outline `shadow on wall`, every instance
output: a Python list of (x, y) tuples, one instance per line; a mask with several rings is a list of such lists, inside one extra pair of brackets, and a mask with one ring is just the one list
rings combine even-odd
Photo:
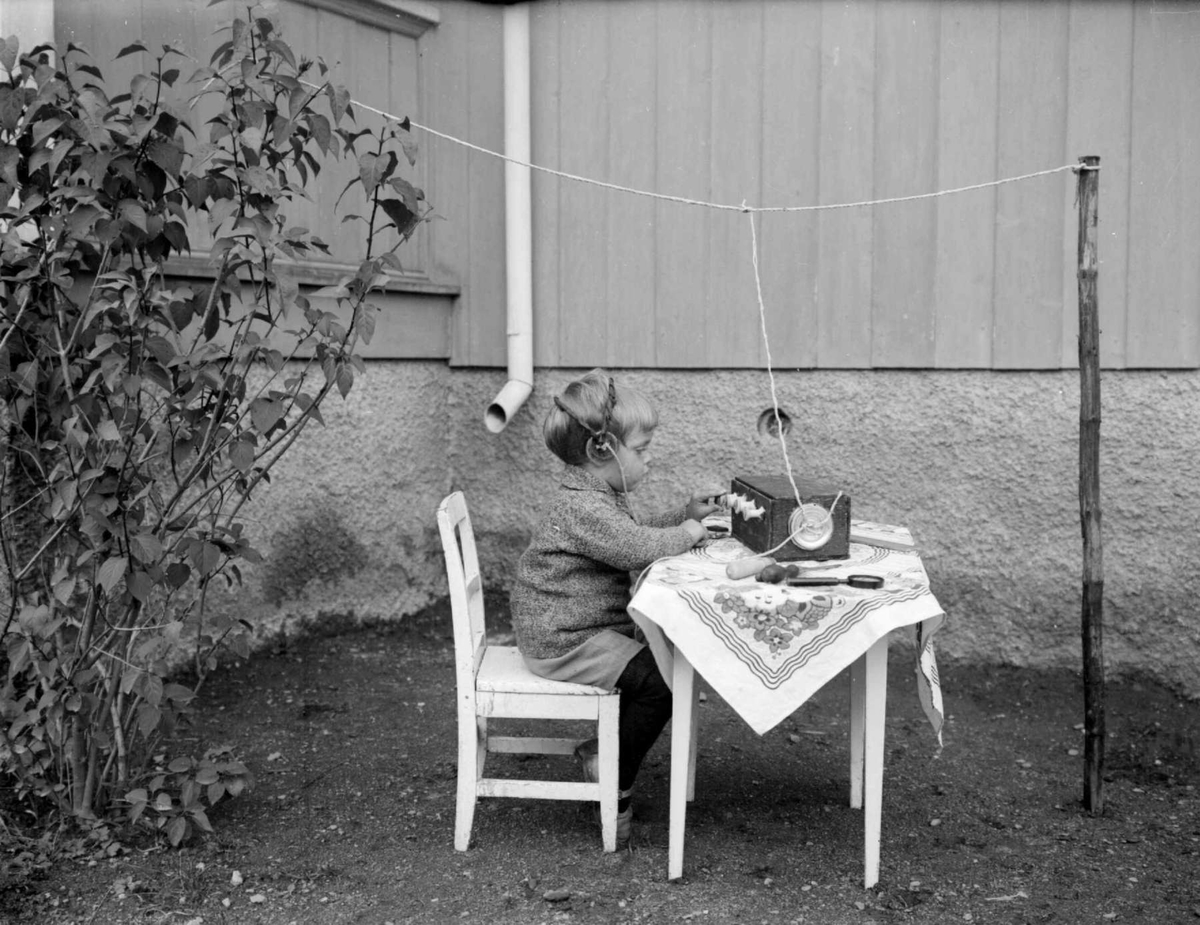
[(277, 606), (287, 599), (296, 597), (305, 586), (315, 581), (329, 584), (354, 575), (366, 565), (367, 549), (349, 530), (337, 509), (326, 501), (318, 503), (300, 511), (294, 522), (273, 535), (271, 554), (266, 558), (263, 585), (264, 598)]

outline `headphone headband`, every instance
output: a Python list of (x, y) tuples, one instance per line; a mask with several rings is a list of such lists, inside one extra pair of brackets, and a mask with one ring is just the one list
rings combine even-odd
[(594, 428), (588, 424), (565, 404), (558, 395), (554, 397), (555, 406), (566, 414), (582, 428), (589, 433), (596, 442), (599, 448), (611, 450), (614, 439), (612, 432), (612, 416), (616, 401), (615, 380), (610, 376), (608, 380), (607, 394), (603, 412), (602, 424), (600, 428)]

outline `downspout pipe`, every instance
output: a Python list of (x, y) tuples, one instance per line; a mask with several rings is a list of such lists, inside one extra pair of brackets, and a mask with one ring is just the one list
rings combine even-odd
[(521, 163), (505, 162), (505, 213), (507, 308), (507, 364), (508, 380), (485, 411), (485, 424), (492, 433), (501, 433), (533, 391), (533, 300), (531, 170), (527, 165), (531, 159), (530, 23), (528, 3), (505, 5), (503, 18), (505, 154)]

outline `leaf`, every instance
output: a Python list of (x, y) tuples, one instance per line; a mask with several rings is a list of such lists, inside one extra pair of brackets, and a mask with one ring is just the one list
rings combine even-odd
[(33, 140), (35, 145), (40, 145), (57, 131), (64, 124), (64, 120), (58, 117), (51, 117), (40, 120), (33, 125)]
[(7, 71), (12, 72), (16, 68), (19, 50), (19, 40), (17, 35), (12, 35), (0, 40), (0, 65)]
[(147, 216), (144, 208), (134, 200), (127, 199), (120, 202), (120, 213), (122, 218), (134, 225), (144, 232), (147, 230)]
[(75, 588), (77, 580), (77, 576), (71, 575), (65, 579), (54, 584), (53, 589), (54, 596), (61, 604), (67, 604), (70, 600)]
[(167, 579), (172, 588), (177, 589), (183, 586), (189, 580), (191, 572), (190, 568), (186, 563), (176, 562), (167, 567)]
[(368, 195), (374, 192), (377, 187), (393, 173), (398, 162), (395, 152), (389, 151), (382, 156), (365, 153), (359, 157), (359, 177)]
[(345, 283), (341, 283), (335, 286), (330, 286), (322, 287), (308, 294), (310, 298), (337, 298), (335, 299), (347, 298), (350, 296), (350, 292)]
[(398, 232), (404, 237), (408, 237), (419, 222), (419, 216), (412, 211), (401, 201), (397, 199), (383, 199), (378, 203), (395, 225)]
[(215, 768), (211, 767), (202, 767), (197, 772), (195, 776), (195, 781), (203, 786), (207, 786), (216, 782), (219, 780), (219, 774)]
[(192, 556), (193, 563), (202, 576), (206, 576), (215, 571), (221, 561), (221, 551), (217, 546), (209, 542), (201, 542), (193, 549)]
[(308, 121), (313, 137), (323, 154), (328, 153), (332, 137), (332, 130), (329, 121), (323, 114), (313, 113)]
[(354, 377), (353, 369), (347, 365), (343, 365), (338, 370), (336, 378), (336, 385), (343, 399), (347, 397), (353, 385)]
[(163, 547), (161, 541), (151, 532), (142, 532), (132, 537), (130, 541), (130, 551), (142, 562), (148, 564), (154, 564), (160, 559), (163, 553)]
[(236, 441), (230, 446), (228, 455), (231, 464), (241, 473), (248, 474), (253, 466), (255, 457), (253, 445), (245, 441)]
[(284, 415), (285, 408), (282, 402), (273, 399), (260, 397), (252, 402), (250, 408), (251, 419), (256, 429), (262, 434), (267, 434)]
[(192, 768), (194, 761), (191, 757), (182, 756), (174, 759), (168, 765), (167, 770), (173, 773), (179, 773), (187, 771)]
[(302, 112), (311, 91), (302, 85), (298, 85), (291, 90), (289, 95), (288, 108), (289, 118), (293, 120)]
[[(138, 729), (144, 737), (149, 737), (150, 733), (156, 728), (161, 720), (161, 711), (155, 706), (148, 703), (142, 703), (138, 708)], [(166, 795), (160, 793), (160, 798)], [(169, 809), (169, 797), (167, 797)]]
[(112, 590), (123, 579), (128, 567), (128, 557), (110, 557), (100, 568), (98, 574), (98, 581), (105, 592), (111, 594)]
[(400, 140), (402, 149), (411, 167), (416, 165), (418, 149), (416, 141), (410, 136), (402, 136)]
[(149, 159), (160, 167), (171, 177), (177, 177), (181, 171), (184, 157), (184, 151), (181, 145), (169, 140), (159, 139), (150, 143), (147, 149), (147, 155)]
[(201, 830), (210, 833), (214, 831), (210, 822), (204, 810), (199, 808), (196, 808), (189, 811), (189, 814)]
[(207, 797), (210, 805), (214, 805), (225, 795), (226, 791), (224, 783), (217, 781), (208, 785), (207, 790)]
[(130, 574), (127, 584), (130, 592), (135, 599), (144, 603), (153, 596), (154, 582), (145, 571), (135, 570)]
[(210, 341), (217, 335), (220, 325), (220, 317), (217, 305), (215, 302), (211, 307), (207, 315), (204, 320), (203, 333), (206, 341)]
[(146, 673), (142, 675), (142, 691), (147, 703), (157, 709), (162, 700), (164, 685), (161, 677), (154, 674)]
[(329, 100), (335, 126), (339, 124), (349, 108), (351, 97), (347, 88), (343, 86), (334, 87), (330, 85), (326, 90)]
[(357, 330), (364, 343), (369, 344), (374, 334), (376, 326), (376, 319), (379, 312), (379, 307), (371, 303), (363, 303), (356, 308), (357, 320)]
[(116, 61), (128, 55), (147, 51), (147, 48), (139, 42), (135, 42), (122, 48), (115, 57)]
[(24, 90), (20, 88), (14, 88), (6, 86), (0, 86), (0, 127), (7, 131), (12, 132), (18, 124), (24, 110)]
[(167, 827), (167, 835), (172, 846), (177, 847), (183, 840), (187, 832), (189, 825), (185, 816), (176, 816)]

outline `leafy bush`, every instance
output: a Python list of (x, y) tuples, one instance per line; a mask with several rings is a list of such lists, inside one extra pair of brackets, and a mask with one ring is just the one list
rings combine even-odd
[[(5, 403), (7, 440), (0, 494), (0, 540), (6, 596), (0, 603), (0, 767), (31, 811), (48, 803), (66, 817), (148, 820), (178, 845), (193, 827), (209, 828), (205, 808), (249, 785), (252, 777), (231, 755), (181, 756), (154, 766), (223, 651), (248, 655), (251, 626), (205, 607), (213, 581), (240, 582), (239, 563), (258, 561), (239, 517), (245, 504), (335, 391), (345, 397), (364, 364), (355, 349), (371, 338), (378, 309), (369, 299), (400, 265), (396, 250), (430, 214), (421, 193), (396, 173), (401, 158), (416, 159), (406, 120), (371, 131), (356, 127), (349, 92), (330, 83), (323, 61), (298, 60), (270, 18), (251, 13), (231, 23), (209, 64), (181, 82), (182, 51), (163, 45), (152, 73), (134, 76), (128, 92), (109, 97), (101, 72), (81, 48), (41, 46), (23, 54), (15, 37), (0, 42), (0, 61), (10, 76), (0, 87), (0, 386)], [(315, 233), (289, 223), (286, 212), (331, 158), (353, 157), (370, 212), (347, 217), (363, 228), (363, 263), (338, 285), (305, 295), (288, 265), (329, 249)], [(200, 226), (212, 232), (212, 279), (186, 285), (168, 275), (167, 259), (184, 250)], [(387, 228), (396, 228), (396, 246), (374, 254)], [(203, 125), (193, 124), (197, 108), (214, 113)], [(138, 42), (117, 57), (148, 51)]]

